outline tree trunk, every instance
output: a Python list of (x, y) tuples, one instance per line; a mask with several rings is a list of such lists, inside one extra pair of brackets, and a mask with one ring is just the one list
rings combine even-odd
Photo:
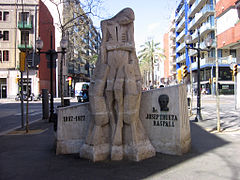
[(151, 57), (151, 61), (152, 71), (152, 85), (154, 85), (155, 84), (154, 79), (154, 64), (153, 60), (154, 62), (153, 57)]

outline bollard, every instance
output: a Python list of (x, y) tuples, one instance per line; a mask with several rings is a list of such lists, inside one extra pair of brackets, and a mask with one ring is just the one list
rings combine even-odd
[(49, 117), (49, 97), (48, 93), (49, 94), (47, 89), (42, 89), (42, 110), (43, 118), (41, 119), (48, 119)]
[(64, 98), (64, 106), (70, 106), (70, 98)]
[(188, 107), (190, 107), (191, 100), (192, 99), (188, 97), (187, 100)]

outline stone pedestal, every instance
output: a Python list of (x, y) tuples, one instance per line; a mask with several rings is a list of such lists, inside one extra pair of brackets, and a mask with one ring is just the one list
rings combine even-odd
[(60, 108), (58, 108), (58, 114), (57, 135), (57, 145), (56, 154), (66, 154), (79, 153), (81, 147), (85, 141), (86, 136), (89, 124), (89, 103), (85, 103), (83, 104), (79, 104), (77, 105)]
[(140, 110), (140, 117), (149, 138), (156, 151), (166, 154), (181, 155), (189, 151), (191, 143), (190, 127), (189, 123), (187, 102), (186, 85), (182, 84), (183, 85), (179, 85), (168, 87), (143, 92), (142, 95)]

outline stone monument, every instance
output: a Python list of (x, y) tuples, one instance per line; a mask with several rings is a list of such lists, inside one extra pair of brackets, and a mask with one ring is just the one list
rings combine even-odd
[(99, 161), (104, 160), (110, 157), (113, 160), (121, 160), (124, 158), (137, 161), (155, 156), (155, 150), (150, 142), (139, 117), (139, 113), (141, 97), (141, 86), (142, 88), (141, 77), (138, 61), (136, 54), (134, 40), (134, 27), (133, 22), (135, 17), (133, 10), (129, 8), (125, 8), (112, 18), (101, 22), (102, 36), (102, 41), (100, 53), (96, 66), (94, 75), (91, 80), (89, 91), (90, 123), (85, 142), (80, 149), (80, 157), (90, 159), (93, 161)]

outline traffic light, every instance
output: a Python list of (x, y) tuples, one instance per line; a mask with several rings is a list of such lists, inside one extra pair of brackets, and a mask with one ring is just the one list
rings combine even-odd
[(209, 78), (209, 84), (212, 84), (212, 80), (213, 79)]
[(18, 84), (20, 77), (19, 79), (19, 75), (17, 75), (16, 82)]
[(183, 78), (185, 78), (188, 74), (187, 66), (185, 65), (182, 66), (183, 74)]
[(67, 79), (70, 87), (72, 84), (72, 77), (68, 77)]
[(238, 72), (238, 64), (235, 64), (233, 67), (233, 76), (236, 76)]
[(20, 71), (23, 72), (25, 71), (25, 65), (26, 53), (24, 52), (20, 52)]
[(177, 77), (178, 83), (180, 83), (182, 79), (182, 76), (181, 69), (180, 67), (177, 71)]

